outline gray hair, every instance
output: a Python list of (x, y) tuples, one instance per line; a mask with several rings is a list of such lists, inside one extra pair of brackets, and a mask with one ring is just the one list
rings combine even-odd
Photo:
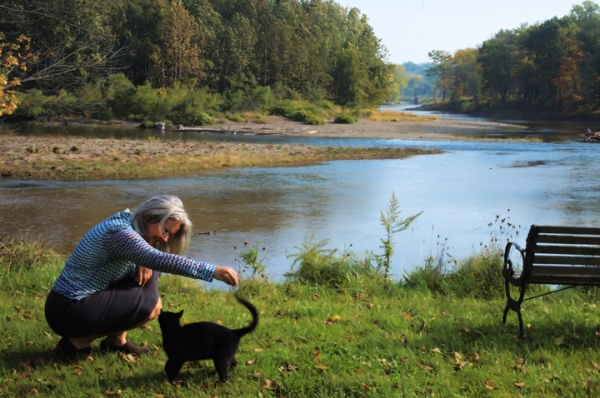
[(168, 253), (181, 254), (185, 252), (189, 245), (192, 232), (192, 224), (187, 214), (184, 209), (182, 201), (177, 197), (169, 195), (162, 195), (152, 197), (134, 210), (131, 215), (133, 229), (144, 237), (148, 237), (148, 225), (154, 223), (158, 222), (161, 229), (168, 219), (174, 219), (181, 222), (181, 226), (177, 233), (169, 237), (166, 243), (159, 241), (156, 246), (157, 249)]

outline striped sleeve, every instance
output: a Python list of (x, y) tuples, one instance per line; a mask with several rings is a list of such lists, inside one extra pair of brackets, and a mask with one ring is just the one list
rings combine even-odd
[(143, 266), (157, 271), (199, 279), (211, 282), (213, 278), (216, 267), (215, 265), (203, 262), (198, 262), (179, 255), (165, 253), (154, 248), (145, 241), (138, 233), (131, 229), (119, 229), (111, 233), (106, 234), (104, 238), (104, 246), (111, 256), (133, 262), (137, 265)]

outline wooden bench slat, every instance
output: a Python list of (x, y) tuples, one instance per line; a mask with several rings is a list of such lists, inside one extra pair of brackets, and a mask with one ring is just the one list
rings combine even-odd
[(565, 226), (551, 226), (547, 225), (539, 226), (536, 225), (535, 227), (539, 228), (539, 233), (567, 234), (572, 234), (595, 235), (600, 235), (600, 228), (587, 227)]
[(600, 278), (583, 278), (579, 276), (563, 276), (547, 275), (543, 275), (535, 278), (531, 278), (528, 282), (528, 284), (539, 284), (562, 285), (586, 285), (591, 286), (598, 285), (600, 281)]
[(536, 255), (533, 264), (534, 268), (540, 264), (547, 265), (547, 264), (570, 265), (581, 265), (596, 266), (600, 266), (600, 257), (594, 257), (572, 256), (564, 256)]
[(600, 256), (600, 247), (578, 246), (567, 246), (545, 245), (536, 245), (536, 255), (541, 254), (555, 254), (570, 255), (593, 256)]
[(564, 275), (573, 275), (592, 276), (596, 276), (600, 277), (600, 267), (591, 267), (569, 266), (546, 266), (540, 265), (532, 268), (531, 277), (541, 275), (555, 275), (559, 276)]
[(537, 244), (562, 244), (585, 245), (600, 245), (600, 237), (592, 236), (588, 236), (558, 235), (543, 235), (539, 234), (537, 240)]

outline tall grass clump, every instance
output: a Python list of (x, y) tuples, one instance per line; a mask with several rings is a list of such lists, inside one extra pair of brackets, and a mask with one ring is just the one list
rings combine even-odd
[[(517, 226), (510, 222), (510, 217), (501, 218), (498, 214), (493, 222), (488, 223), (489, 233), (489, 241), (485, 244), (481, 241), (479, 251), (461, 261), (456, 259), (449, 253), (446, 245), (447, 239), (437, 244), (439, 252), (426, 258), (423, 265), (417, 267), (403, 277), (402, 284), (409, 288), (426, 289), (435, 294), (450, 295), (460, 298), (471, 297), (486, 299), (500, 298), (505, 295), (504, 284), (501, 278), (504, 260), (504, 246), (507, 241), (517, 239), (519, 232)], [(531, 288), (537, 291), (546, 289), (542, 286), (535, 286)]]
[(298, 251), (289, 255), (293, 260), (290, 272), (286, 273), (285, 276), (288, 282), (296, 282), (311, 285), (316, 285), (333, 287), (337, 288), (357, 279), (381, 279), (381, 276), (376, 268), (368, 258), (364, 260), (359, 259), (355, 254), (346, 250), (342, 251), (325, 248), (329, 244), (329, 240), (323, 240), (317, 243), (312, 236), (295, 249)]
[(11, 290), (19, 294), (29, 291), (45, 292), (49, 291), (60, 267), (64, 261), (60, 255), (47, 247), (47, 242), (40, 238), (36, 239), (16, 237), (8, 234), (0, 237), (0, 284), (4, 290)]

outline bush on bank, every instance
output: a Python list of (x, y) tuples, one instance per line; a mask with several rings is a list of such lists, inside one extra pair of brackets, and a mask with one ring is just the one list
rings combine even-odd
[(158, 89), (146, 84), (136, 87), (122, 74), (115, 74), (102, 81), (87, 85), (75, 92), (68, 92), (62, 89), (57, 95), (45, 95), (39, 90), (29, 90), (18, 95), (20, 105), (10, 119), (25, 119), (67, 117), (79, 117), (103, 120), (123, 119), (140, 122), (147, 120), (154, 122), (169, 120), (174, 124), (193, 125), (204, 125), (214, 123), (216, 117), (226, 117), (230, 120), (240, 120), (234, 115), (246, 112), (278, 115), (312, 125), (323, 125), (327, 119), (333, 119), (337, 111), (333, 103), (317, 96), (303, 98), (289, 89), (280, 88), (274, 91), (269, 87), (257, 87), (253, 89), (228, 90), (221, 94), (210, 92), (206, 90), (179, 85), (166, 89)]

